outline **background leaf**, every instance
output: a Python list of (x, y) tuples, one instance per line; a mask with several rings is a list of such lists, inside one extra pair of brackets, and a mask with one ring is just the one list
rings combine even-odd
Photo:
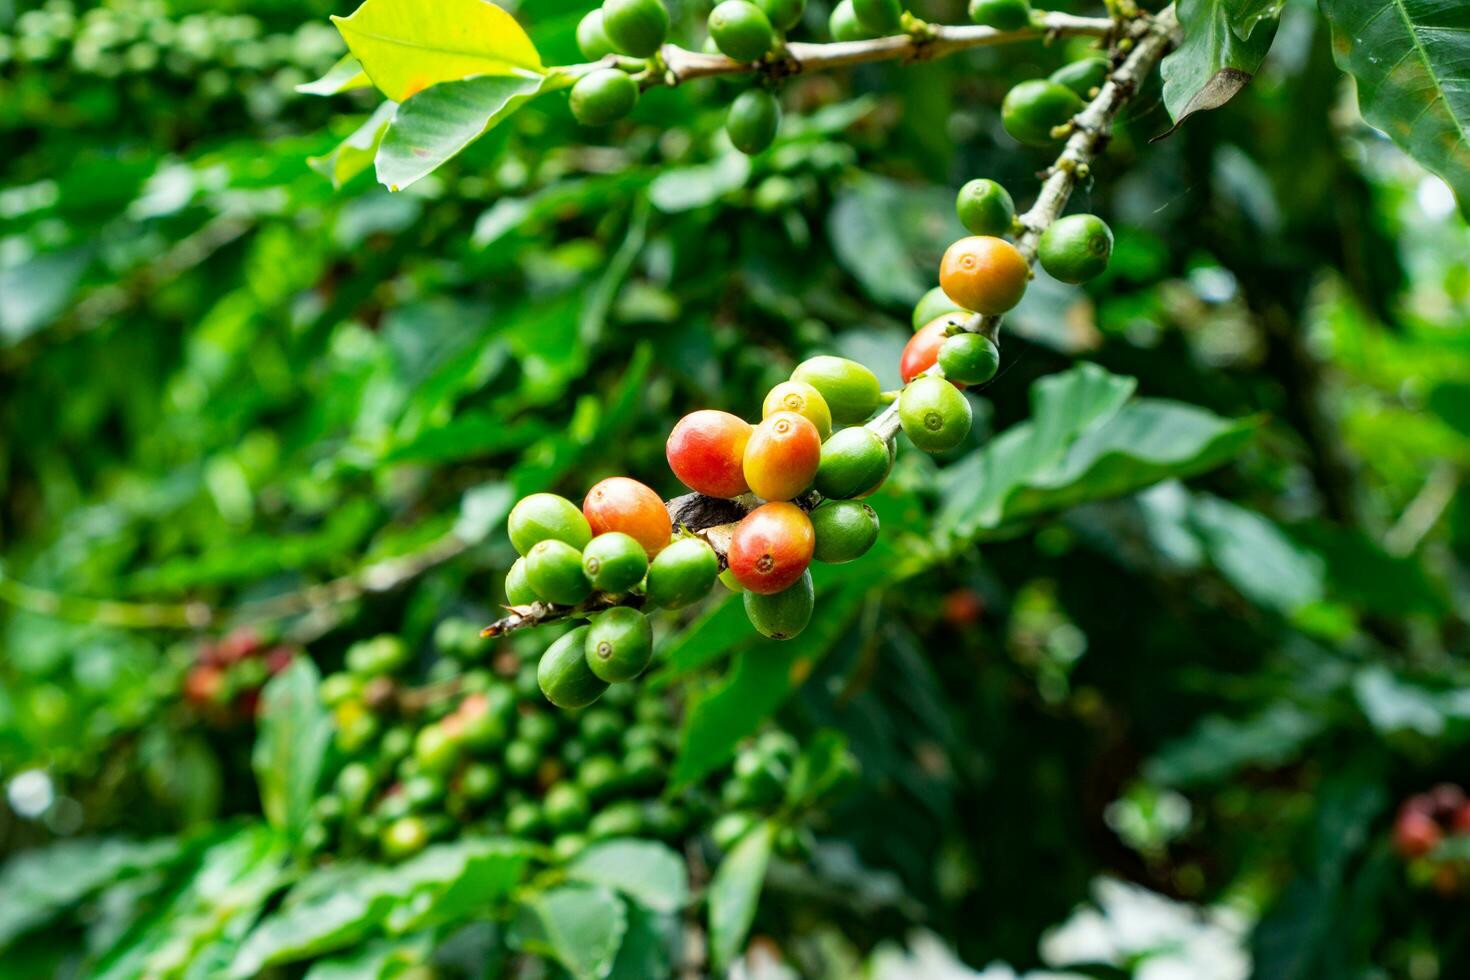
[(611, 890), (590, 885), (568, 885), (528, 896), (521, 904), (512, 932), (512, 943), (519, 948), (549, 956), (562, 965), (575, 980), (599, 980), (610, 973), (627, 928), (627, 912), (623, 904)]
[(565, 868), (569, 879), (613, 888), (640, 905), (655, 912), (674, 913), (688, 902), (688, 873), (684, 861), (666, 845), (655, 841), (633, 840), (614, 840), (592, 845)]
[(1233, 0), (1179, 0), (1176, 7), (1183, 38), (1179, 46), (1164, 59), (1161, 69), (1164, 82), (1163, 100), (1176, 126), (1194, 112), (1218, 107), (1233, 98), (1256, 73), (1270, 48), (1275, 35), (1279, 13), (1258, 3), (1246, 10), (1238, 11), (1239, 4)]
[(266, 818), (292, 842), (298, 842), (307, 821), (332, 739), (332, 723), (319, 697), (319, 672), (308, 657), (296, 656), (288, 667), (269, 682), (262, 693), (259, 730), (251, 758)]
[(708, 896), (709, 914), (709, 937), (711, 962), (717, 971), (727, 969), (740, 953), (752, 924), (770, 860), (775, 833), (775, 825), (767, 820), (745, 834), (721, 862), (710, 884)]

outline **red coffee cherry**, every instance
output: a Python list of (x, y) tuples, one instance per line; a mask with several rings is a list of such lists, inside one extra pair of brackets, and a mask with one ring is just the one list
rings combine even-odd
[(1437, 847), (1443, 836), (1443, 832), (1438, 824), (1431, 816), (1419, 809), (1405, 807), (1400, 812), (1395, 824), (1393, 837), (1395, 849), (1404, 857), (1410, 859), (1426, 855)]
[(637, 481), (626, 477), (612, 477), (599, 482), (586, 495), (582, 509), (595, 537), (614, 530), (635, 538), (651, 559), (670, 542), (672, 532), (671, 521), (664, 502), (652, 489)]
[[(936, 364), (939, 352), (947, 338), (947, 332), (951, 325), (962, 321), (955, 314), (947, 314), (928, 323), (913, 335), (905, 347), (901, 358), (900, 369), (902, 380), (906, 384), (927, 371)], [(957, 387), (963, 389), (965, 385), (951, 381)]]
[(819, 466), (821, 453), (821, 438), (817, 428), (810, 420), (794, 412), (781, 411), (771, 414), (756, 426), (745, 448), (743, 466), (745, 482), (756, 495), (766, 500), (783, 501), (797, 496), (810, 487)]
[(729, 569), (736, 580), (748, 590), (760, 594), (772, 594), (782, 591), (797, 582), (812, 561), (815, 544), (815, 533), (808, 515), (793, 503), (773, 502), (759, 507), (742, 519), (735, 529), (728, 552)]
[(715, 497), (730, 498), (739, 496), (749, 490), (743, 471), (743, 458), (754, 427), (738, 417), (718, 410), (702, 410), (688, 414), (676, 424), (667, 441), (666, 454), (671, 468), (679, 480), (694, 491)]

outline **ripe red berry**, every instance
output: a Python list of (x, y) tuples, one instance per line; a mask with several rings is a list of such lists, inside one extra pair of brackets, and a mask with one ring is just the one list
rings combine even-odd
[(789, 500), (809, 488), (817, 472), (821, 455), (821, 439), (817, 427), (808, 419), (794, 412), (781, 411), (771, 414), (756, 426), (746, 446), (743, 458), (743, 472), (746, 483), (757, 496), (772, 501)]
[(1470, 804), (1464, 804), (1455, 813), (1451, 820), (1451, 830), (1457, 835), (1470, 834)]
[(1442, 830), (1432, 817), (1418, 809), (1406, 808), (1399, 813), (1394, 829), (1394, 847), (1404, 858), (1414, 858), (1426, 855), (1437, 847), (1443, 836)]
[[(903, 382), (907, 384), (933, 367), (937, 361), (939, 352), (948, 337), (947, 332), (952, 323), (962, 322), (962, 314), (947, 314), (932, 321), (913, 334), (904, 349), (900, 364), (900, 372)], [(966, 385), (951, 381), (959, 389)]]
[(808, 515), (793, 503), (773, 502), (759, 507), (743, 518), (734, 531), (728, 553), (730, 572), (747, 590), (760, 594), (775, 594), (793, 585), (811, 563), (815, 546), (815, 533)]
[(672, 531), (671, 521), (663, 500), (652, 489), (637, 481), (624, 477), (612, 477), (599, 482), (586, 495), (582, 508), (594, 536), (614, 531), (625, 533), (639, 542), (651, 559), (670, 542)]
[(671, 468), (680, 481), (694, 491), (715, 497), (730, 498), (739, 496), (749, 490), (743, 471), (743, 457), (754, 428), (742, 419), (725, 412), (713, 410), (702, 410), (688, 414), (676, 424), (667, 441), (666, 454)]

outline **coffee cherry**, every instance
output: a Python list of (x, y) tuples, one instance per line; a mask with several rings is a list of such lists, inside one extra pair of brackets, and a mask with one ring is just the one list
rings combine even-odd
[(803, 631), (810, 621), (814, 608), (814, 589), (810, 572), (804, 570), (795, 583), (783, 590), (772, 594), (762, 594), (751, 591), (744, 593), (743, 600), (748, 619), (757, 631), (766, 637), (778, 640), (792, 639)]
[(1020, 82), (1008, 92), (1002, 103), (1002, 121), (1004, 129), (1018, 142), (1033, 146), (1047, 146), (1057, 141), (1052, 132), (1055, 128), (1066, 123), (1083, 108), (1083, 102), (1075, 92), (1065, 86), (1045, 78)]
[(790, 500), (809, 488), (820, 463), (821, 440), (816, 427), (806, 418), (793, 412), (780, 411), (764, 419), (757, 425), (745, 451), (743, 465), (746, 482), (756, 495), (766, 500)]
[(912, 330), (917, 331), (939, 317), (951, 313), (958, 313), (968, 316), (971, 311), (963, 310), (946, 295), (942, 287), (936, 286), (926, 292), (915, 307), (911, 315)]
[(623, 606), (608, 609), (594, 617), (585, 640), (585, 654), (590, 670), (599, 678), (610, 683), (623, 682), (637, 677), (647, 667), (652, 655), (652, 632), (647, 617), (637, 610)]
[(972, 180), (963, 185), (957, 196), (956, 203), (957, 214), (961, 222), (973, 235), (988, 236), (1000, 236), (1010, 232), (1015, 215), (1014, 201), (1008, 191), (996, 181), (981, 178)]
[(743, 472), (743, 456), (754, 427), (730, 413), (712, 410), (700, 410), (685, 416), (676, 424), (667, 441), (666, 455), (671, 468), (678, 479), (692, 490), (714, 497), (733, 498), (749, 491)]
[(459, 780), (458, 791), (471, 802), (482, 803), (495, 796), (501, 788), (502, 778), (499, 770), (486, 763), (472, 763), (466, 767)]
[(623, 778), (622, 766), (610, 755), (596, 755), (588, 758), (579, 765), (576, 774), (577, 785), (594, 801), (601, 800), (617, 789)]
[(527, 555), (527, 580), (538, 595), (549, 602), (566, 605), (575, 605), (590, 594), (592, 587), (583, 570), (581, 551), (559, 540), (545, 540), (536, 544)]
[(832, 499), (845, 499), (865, 496), (876, 490), (885, 480), (893, 462), (887, 443), (873, 431), (865, 427), (853, 426), (836, 432), (822, 445), (820, 463), (814, 483), (815, 489), (824, 497)]
[(728, 567), (717, 576), (721, 584), (725, 586), (731, 593), (743, 593), (745, 589), (734, 576)]
[(505, 581), (506, 605), (511, 606), (523, 606), (531, 604), (539, 599), (535, 591), (531, 586), (526, 573), (526, 559), (522, 557), (516, 560), (507, 574)]
[(732, 102), (727, 115), (726, 126), (728, 135), (735, 148), (748, 155), (756, 155), (768, 148), (776, 136), (780, 119), (780, 108), (774, 96), (764, 89), (752, 88), (743, 92)]
[(1108, 59), (1100, 57), (1089, 57), (1065, 65), (1050, 74), (1049, 80), (1065, 86), (1084, 98), (1090, 98), (1094, 90), (1098, 89), (1106, 82), (1110, 67)]
[(731, 540), (728, 556), (729, 567), (736, 578), (750, 592), (767, 595), (782, 591), (795, 583), (810, 564), (814, 547), (814, 534), (810, 520), (802, 509), (790, 503), (776, 502), (762, 505), (749, 513), (738, 523)]
[(965, 332), (948, 337), (939, 350), (938, 363), (947, 378), (956, 383), (967, 384), (981, 384), (990, 380), (997, 373), (1000, 358), (998, 348), (990, 339), (979, 334)]
[(629, 535), (641, 544), (650, 559), (669, 543), (672, 532), (671, 522), (666, 506), (658, 494), (644, 484), (626, 477), (612, 477), (599, 482), (588, 493), (582, 505), (583, 512), (594, 535), (615, 531)]
[[(541, 761), (541, 756), (537, 747), (531, 743), (517, 739), (507, 745), (504, 754), (504, 764), (506, 773), (514, 779), (525, 780), (535, 773)], [(576, 707), (581, 705), (561, 704), (551, 701), (559, 707)], [(575, 651), (578, 656), (583, 656), (579, 642)], [(541, 663), (545, 663), (544, 655)]]
[(571, 111), (579, 123), (586, 126), (606, 126), (631, 113), (638, 99), (638, 87), (629, 74), (614, 68), (604, 68), (593, 71), (579, 79), (572, 88), (570, 96)]
[(638, 804), (630, 800), (623, 800), (607, 806), (592, 817), (587, 826), (587, 837), (593, 840), (599, 840), (616, 837), (637, 837), (643, 829), (642, 809)]
[(1003, 31), (1012, 31), (1019, 30), (1029, 25), (1031, 16), (1031, 9), (1027, 0), (970, 0), (969, 7), (970, 20), (977, 25), (988, 26)]
[(1107, 224), (1093, 214), (1076, 214), (1057, 219), (1041, 236), (1038, 248), (1038, 259), (1048, 274), (1062, 282), (1077, 284), (1095, 277), (1106, 270), (1113, 246), (1113, 236)]
[(815, 509), (810, 516), (815, 536), (814, 559), (825, 563), (838, 564), (852, 561), (863, 556), (877, 540), (880, 524), (878, 516), (871, 506), (854, 500), (832, 500)]
[(900, 397), (899, 406), (900, 421), (904, 431), (919, 449), (932, 453), (944, 452), (960, 444), (968, 436), (972, 422), (972, 409), (966, 398), (950, 383), (937, 377), (921, 377), (907, 385)]
[(619, 532), (610, 532), (596, 536), (582, 553), (583, 572), (596, 590), (611, 593), (626, 593), (642, 582), (649, 566), (648, 556), (641, 544), (629, 535)]
[(604, 30), (602, 9), (598, 8), (589, 12), (580, 20), (576, 29), (577, 44), (584, 58), (588, 61), (596, 61), (615, 51), (614, 45)]
[(876, 35), (883, 35), (896, 33), (900, 30), (903, 8), (900, 0), (852, 0), (853, 13), (866, 31)]
[(758, 818), (752, 814), (738, 811), (723, 814), (710, 829), (711, 838), (716, 847), (723, 852), (728, 852), (757, 824)]
[[(569, 709), (583, 707), (594, 702), (607, 690), (608, 684), (592, 673), (585, 656), (585, 642), (591, 627), (579, 626), (556, 640), (541, 656), (536, 675), (539, 686), (546, 699), (558, 707)], [(506, 763), (508, 768), (512, 766), (511, 750), (514, 746), (527, 744), (513, 741), (506, 751)], [(536, 761), (533, 747), (532, 768)]]
[(460, 736), (464, 744), (474, 749), (487, 749), (504, 743), (508, 734), (508, 726), (504, 714), (493, 709), (486, 695), (472, 695), (465, 698), (456, 714), (461, 723)]
[(709, 33), (722, 53), (736, 61), (751, 62), (760, 60), (773, 47), (775, 36), (771, 22), (761, 8), (748, 0), (722, 0), (709, 15), (707, 23)]
[(698, 600), (708, 594), (719, 572), (718, 559), (713, 550), (702, 540), (690, 537), (677, 540), (657, 556), (651, 564), (645, 587), (646, 596), (652, 605), (667, 608), (680, 608)]
[(359, 762), (345, 764), (338, 774), (335, 784), (335, 791), (348, 810), (355, 813), (360, 811), (366, 803), (376, 783), (372, 770), (366, 764)]
[(547, 791), (542, 804), (545, 817), (553, 832), (565, 832), (579, 829), (585, 825), (590, 815), (590, 807), (588, 799), (581, 789), (569, 782), (558, 782)]
[(670, 21), (669, 13), (661, 0), (604, 0), (602, 7), (604, 32), (621, 53), (636, 57), (647, 57), (655, 53), (667, 37)]
[(849, 359), (827, 355), (820, 355), (804, 361), (793, 370), (791, 380), (804, 382), (817, 389), (827, 404), (835, 424), (852, 424), (866, 420), (877, 408), (881, 392), (877, 377), (865, 366)]
[(1017, 304), (1025, 293), (1030, 272), (1026, 260), (1014, 246), (1000, 238), (985, 236), (972, 236), (957, 241), (950, 246), (942, 259), (939, 278), (945, 293), (963, 308), (987, 315), (997, 315), (1007, 312)]
[(624, 727), (624, 719), (618, 712), (610, 708), (601, 708), (591, 710), (584, 714), (579, 723), (579, 730), (582, 740), (593, 747), (611, 744), (616, 741)]
[(381, 635), (367, 640), (357, 641), (349, 647), (345, 659), (348, 670), (359, 677), (374, 677), (391, 673), (407, 662), (409, 654), (408, 648), (397, 636)]
[(772, 26), (778, 30), (785, 31), (793, 27), (800, 21), (805, 9), (806, 0), (755, 0), (766, 15)]
[(1405, 809), (1400, 812), (1394, 825), (1393, 840), (1395, 848), (1401, 856), (1411, 859), (1427, 855), (1438, 846), (1443, 837), (1443, 831), (1437, 822), (1429, 815), (1415, 809)]
[(852, 0), (842, 0), (833, 8), (829, 18), (829, 29), (834, 41), (847, 42), (864, 40), (872, 36), (857, 17)]
[(550, 539), (562, 541), (577, 549), (584, 547), (590, 541), (592, 534), (586, 519), (574, 504), (562, 497), (548, 493), (536, 493), (523, 498), (512, 509), (508, 518), (508, 530), (511, 542), (518, 554), (525, 556), (539, 541)]
[(435, 723), (424, 726), (415, 738), (413, 759), (421, 770), (432, 773), (446, 773), (458, 763), (462, 743), (442, 724)]
[(423, 818), (415, 816), (404, 816), (395, 820), (382, 830), (379, 843), (385, 857), (391, 860), (400, 860), (421, 851), (429, 841), (429, 832), (427, 824)]
[(547, 830), (544, 810), (533, 801), (523, 800), (511, 806), (507, 811), (505, 820), (507, 832), (516, 837), (533, 838), (541, 836)]
[(664, 773), (664, 761), (658, 749), (650, 744), (628, 749), (624, 759), (625, 781), (629, 788), (651, 788), (657, 786), (662, 780)]
[(765, 397), (762, 408), (762, 415), (764, 419), (780, 411), (793, 412), (804, 417), (814, 425), (821, 439), (826, 440), (831, 433), (832, 421), (830, 409), (819, 391), (807, 383), (799, 381), (786, 381), (773, 387)]
[(900, 374), (905, 384), (926, 372), (936, 364), (939, 352), (949, 335), (949, 331), (963, 322), (954, 314), (943, 316), (927, 325), (912, 336), (903, 350), (900, 362)]
[(424, 810), (443, 799), (446, 788), (442, 779), (426, 774), (418, 774), (404, 781), (402, 791), (411, 808), (415, 810)]

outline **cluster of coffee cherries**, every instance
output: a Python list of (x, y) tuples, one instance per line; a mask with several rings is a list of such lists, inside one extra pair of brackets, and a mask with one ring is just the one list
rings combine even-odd
[(201, 644), (193, 654), (193, 661), (185, 674), (182, 690), (185, 701), (211, 723), (219, 725), (245, 721), (255, 716), (261, 690), (270, 677), (286, 668), (298, 651), (291, 645), (270, 642), (259, 631), (243, 626), (218, 639)]
[(1470, 836), (1470, 802), (1461, 786), (1444, 783), (1408, 798), (1400, 806), (1394, 822), (1392, 839), (1395, 850), (1409, 865), (1411, 878), (1446, 895), (1458, 894), (1470, 878), (1470, 862), (1462, 855), (1444, 855), (1443, 846), (1449, 839)]

